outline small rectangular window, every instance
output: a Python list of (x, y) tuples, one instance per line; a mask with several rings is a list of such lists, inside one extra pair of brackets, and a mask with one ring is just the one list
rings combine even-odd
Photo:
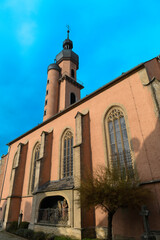
[(48, 90), (46, 90), (46, 95), (48, 95)]
[(49, 100), (45, 100), (45, 107), (47, 105), (48, 101)]
[(46, 109), (44, 112), (44, 117), (46, 114)]
[(49, 79), (47, 79), (47, 84), (49, 84)]

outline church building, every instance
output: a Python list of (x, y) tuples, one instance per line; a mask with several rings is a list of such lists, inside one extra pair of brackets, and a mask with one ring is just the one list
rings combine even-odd
[[(110, 167), (117, 163), (125, 172), (129, 169), (137, 172), (142, 185), (152, 191), (153, 199), (146, 204), (149, 211), (149, 227), (155, 234), (160, 228), (160, 58), (156, 57), (131, 69), (87, 96), (81, 99), (80, 91), (83, 87), (77, 80), (77, 71), (79, 67), (79, 57), (73, 50), (73, 43), (69, 38), (69, 30), (67, 38), (63, 43), (63, 49), (56, 57), (56, 61), (48, 66), (47, 75), (43, 122), (29, 131), (8, 143), (8, 154), (2, 156), (0, 163), (0, 222), (4, 229), (13, 221), (18, 221), (19, 213), (23, 214), (22, 220), (30, 223), (29, 228), (34, 230), (63, 235), (79, 239), (89, 237), (105, 238), (107, 231), (107, 214), (99, 208), (88, 212), (79, 206), (78, 200), (79, 196), (77, 188), (88, 171), (94, 171), (101, 165)], [(128, 237), (137, 240), (144, 232), (142, 216), (135, 210), (126, 208), (117, 210), (113, 222), (113, 235), (115, 239)]]

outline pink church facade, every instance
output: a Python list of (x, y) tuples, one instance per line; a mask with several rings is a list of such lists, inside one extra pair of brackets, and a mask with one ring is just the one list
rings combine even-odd
[[(107, 231), (107, 215), (100, 208), (87, 213), (76, 203), (79, 196), (77, 191), (80, 181), (88, 170), (95, 171), (99, 165), (111, 166), (118, 160), (124, 169), (131, 168), (138, 173), (142, 186), (151, 189), (154, 198), (147, 205), (150, 212), (149, 219), (150, 229), (155, 232), (160, 229), (160, 150), (160, 77), (160, 60), (156, 58), (137, 66), (84, 98), (80, 100), (80, 90), (84, 87), (76, 81), (76, 73), (79, 63), (78, 55), (72, 51), (73, 45), (72, 41), (68, 37), (63, 44), (63, 49), (56, 57), (56, 63), (49, 65), (46, 92), (43, 122), (36, 127), (9, 143), (9, 150), (7, 155), (2, 158), (0, 178), (1, 189), (0, 204), (0, 220), (4, 229), (11, 221), (17, 221), (19, 214), (23, 212), (23, 221), (31, 222), (29, 227), (37, 231), (41, 230), (47, 232), (79, 238), (91, 236), (95, 233), (97, 238), (104, 238)], [(138, 240), (144, 231), (142, 218), (137, 210), (121, 209), (115, 215), (113, 223), (113, 237), (132, 237)]]

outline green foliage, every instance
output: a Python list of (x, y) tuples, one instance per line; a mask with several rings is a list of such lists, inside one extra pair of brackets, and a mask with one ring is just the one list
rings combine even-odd
[(35, 232), (33, 238), (33, 240), (44, 240), (45, 238), (45, 233), (43, 232)]
[(26, 221), (22, 222), (21, 222), (19, 226), (19, 228), (26, 229), (28, 229), (29, 223), (30, 222), (24, 222)]
[(97, 240), (97, 239), (85, 238), (81, 239), (84, 240)]
[(46, 234), (46, 240), (54, 240), (55, 239), (55, 235), (54, 235), (50, 233), (51, 234)]
[(18, 228), (18, 222), (16, 221), (11, 222), (10, 224), (6, 229), (6, 231), (13, 233), (15, 233)]
[(28, 239), (31, 240), (35, 238), (33, 238), (34, 236), (34, 231), (29, 229), (24, 228), (20, 228), (16, 230), (15, 234)]
[(108, 212), (108, 238), (106, 239), (112, 240), (112, 220), (113, 216), (118, 209), (119, 208), (129, 207), (134, 208), (138, 208), (145, 203), (150, 195), (150, 191), (142, 187), (140, 187), (138, 179), (136, 176), (133, 176), (133, 170), (130, 175), (129, 169), (125, 174), (117, 168), (112, 169), (101, 167), (94, 175), (90, 174), (86, 175), (85, 179), (81, 183), (81, 185), (78, 190), (80, 194), (80, 203), (83, 207), (87, 208), (96, 207), (100, 207), (106, 212)]
[(34, 231), (30, 229), (24, 229), (24, 237), (30, 240), (32, 240), (34, 235)]
[(139, 207), (144, 204), (146, 200), (149, 196), (149, 191), (139, 186), (139, 182), (137, 177), (135, 176), (132, 178), (123, 178), (121, 172), (117, 169), (112, 169), (112, 171), (107, 168), (101, 167), (94, 175), (88, 174), (85, 178), (81, 183), (79, 190), (81, 203), (84, 207), (88, 208), (93, 206), (98, 207), (100, 206), (105, 211), (115, 212), (118, 208), (129, 207), (133, 208)]
[(20, 236), (23, 237), (24, 237), (24, 231), (25, 229), (20, 228), (16, 230), (15, 234)]
[(71, 238), (63, 236), (56, 236), (55, 235), (54, 240), (71, 240)]

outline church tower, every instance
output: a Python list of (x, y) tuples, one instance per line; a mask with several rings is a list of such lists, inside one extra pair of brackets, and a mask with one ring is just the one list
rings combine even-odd
[(73, 46), (73, 42), (69, 39), (69, 29), (67, 32), (67, 39), (64, 40), (63, 45), (63, 50), (58, 54), (57, 54), (55, 63), (53, 63), (48, 66), (47, 73), (47, 81), (45, 101), (43, 121), (44, 121), (50, 118), (54, 115), (68, 107), (72, 104), (73, 104), (80, 99), (80, 91), (83, 87), (82, 85), (77, 82), (76, 71), (78, 70), (79, 66), (79, 58), (77, 54), (72, 51)]

